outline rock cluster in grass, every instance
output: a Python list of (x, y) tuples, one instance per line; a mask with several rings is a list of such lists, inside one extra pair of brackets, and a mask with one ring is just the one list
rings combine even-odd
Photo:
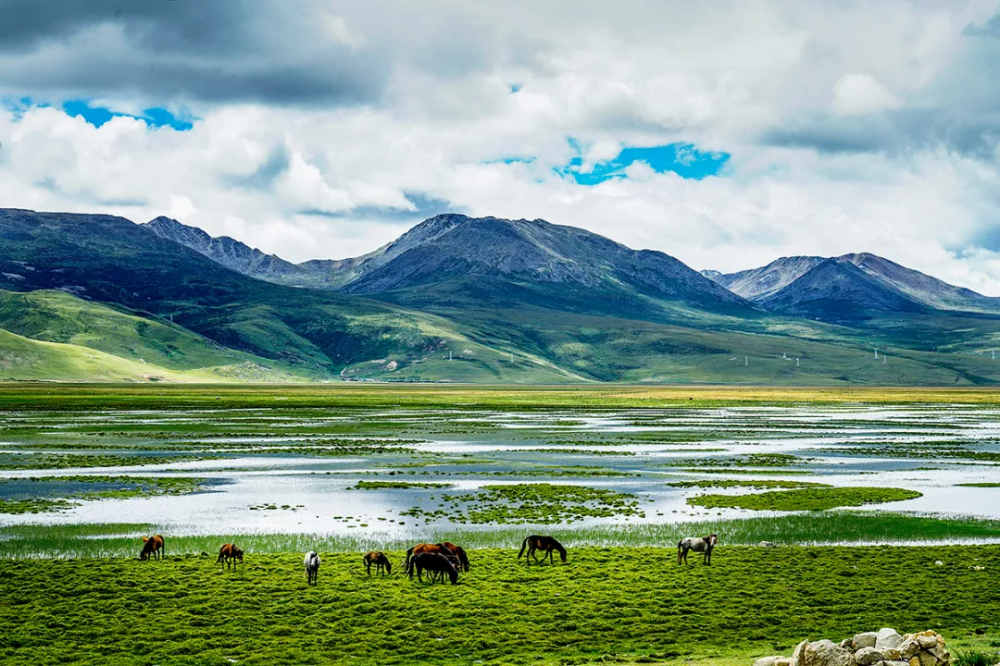
[(895, 629), (884, 628), (877, 632), (860, 633), (837, 644), (829, 640), (812, 641), (804, 640), (798, 645), (791, 657), (773, 656), (758, 659), (753, 666), (950, 666), (951, 660), (942, 635), (930, 630), (913, 634), (900, 635)]

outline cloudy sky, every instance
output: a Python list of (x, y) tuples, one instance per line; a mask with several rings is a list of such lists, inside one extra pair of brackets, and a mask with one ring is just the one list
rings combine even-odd
[(1000, 294), (1000, 0), (978, 1), (604, 2), (598, 1), (425, 2), (298, 0), (0, 0), (0, 206), (119, 214), (140, 222), (163, 214), (297, 261), (360, 255), (390, 240), (439, 211), (545, 220), (589, 229), (631, 246), (662, 250), (699, 269), (737, 270), (763, 264), (781, 255), (870, 251), (987, 294)]

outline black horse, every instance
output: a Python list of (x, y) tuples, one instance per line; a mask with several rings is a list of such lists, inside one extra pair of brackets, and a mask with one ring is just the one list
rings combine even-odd
[(415, 556), (411, 561), (409, 571), (409, 576), (412, 581), (414, 570), (415, 570), (420, 581), (423, 582), (422, 574), (425, 571), (429, 572), (432, 584), (434, 581), (434, 574), (441, 573), (443, 582), (443, 575), (447, 575), (452, 584), (456, 584), (458, 579), (458, 572), (456, 568), (448, 558), (441, 554), (437, 553), (422, 553)]
[(527, 548), (526, 562), (530, 565), (530, 558), (534, 558), (535, 562), (540, 563), (535, 553), (538, 549), (544, 551), (542, 562), (547, 555), (551, 563), (554, 563), (553, 556), (553, 551), (559, 551), (562, 563), (567, 561), (567, 551), (555, 538), (548, 536), (530, 535), (522, 542), (522, 546), (518, 556), (518, 560), (524, 553)]

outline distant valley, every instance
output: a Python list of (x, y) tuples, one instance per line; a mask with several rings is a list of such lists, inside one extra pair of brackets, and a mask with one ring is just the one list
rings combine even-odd
[(661, 251), (634, 250), (584, 230), (541, 221), (441, 215), (422, 222), (392, 242), (362, 257), (294, 263), (162, 216), (142, 225), (114, 216), (0, 210), (0, 379), (171, 381), (438, 381), (495, 383), (638, 382), (828, 385), (838, 384), (935, 385), (993, 384), (1000, 376), (991, 351), (1000, 333), (1000, 300), (954, 286), (872, 254), (781, 258), (761, 268), (729, 274), (694, 270)]

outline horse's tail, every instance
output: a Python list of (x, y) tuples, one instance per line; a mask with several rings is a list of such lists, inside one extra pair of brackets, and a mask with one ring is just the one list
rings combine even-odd
[(406, 557), (404, 561), (404, 573), (411, 573), (412, 578), (411, 567), (411, 559), (414, 548), (411, 548), (406, 551)]
[(679, 565), (682, 561), (681, 557), (682, 559), (683, 540), (682, 540), (678, 542), (677, 549), (677, 559)]
[(521, 548), (518, 555), (519, 560), (524, 553), (527, 547), (528, 542), (530, 538), (531, 537), (527, 537), (523, 540)]

